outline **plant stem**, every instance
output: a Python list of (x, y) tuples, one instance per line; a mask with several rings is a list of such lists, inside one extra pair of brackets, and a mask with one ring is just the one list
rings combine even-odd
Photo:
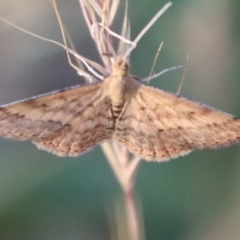
[(125, 202), (127, 219), (128, 223), (128, 227), (129, 235), (131, 240), (139, 240), (141, 239), (139, 226), (140, 226), (138, 213), (137, 212), (136, 200), (135, 197), (133, 187), (131, 186), (130, 188), (124, 189), (123, 190)]

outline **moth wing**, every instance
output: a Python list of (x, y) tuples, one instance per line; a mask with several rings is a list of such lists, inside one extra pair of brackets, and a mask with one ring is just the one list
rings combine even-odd
[(111, 130), (113, 127), (111, 112), (109, 112), (109, 101), (102, 93), (101, 83), (73, 88), (58, 92), (52, 93), (17, 103), (4, 106), (0, 108), (0, 135), (4, 137), (26, 140), (32, 140), (38, 147), (59, 155), (65, 155), (76, 156), (88, 150), (98, 143), (107, 139), (111, 136)]
[(240, 120), (228, 114), (180, 97), (176, 95), (168, 93), (152, 87), (142, 85), (137, 92), (127, 103), (122, 113), (117, 120), (116, 125), (116, 129), (114, 135), (115, 140), (127, 146), (131, 152), (139, 156), (148, 160), (154, 160), (162, 161), (177, 157), (177, 156), (186, 154), (195, 149), (204, 148), (220, 148), (240, 141)]

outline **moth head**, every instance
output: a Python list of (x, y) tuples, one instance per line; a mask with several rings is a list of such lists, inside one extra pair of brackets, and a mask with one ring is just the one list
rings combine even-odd
[(128, 59), (122, 55), (120, 55), (116, 57), (114, 62), (112, 66), (112, 74), (115, 75), (119, 75), (125, 77), (129, 75), (129, 71), (130, 67)]

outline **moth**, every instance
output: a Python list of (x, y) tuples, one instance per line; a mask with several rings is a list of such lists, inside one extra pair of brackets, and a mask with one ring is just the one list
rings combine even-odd
[(130, 75), (128, 63), (124, 56), (118, 56), (112, 67), (112, 73), (101, 82), (72, 88), (24, 101), (0, 107), (0, 135), (4, 137), (25, 140), (31, 140), (40, 148), (54, 153), (60, 156), (77, 156), (89, 150), (97, 144), (107, 140), (112, 140), (124, 145), (134, 154), (148, 160), (162, 161), (189, 153), (192, 149), (205, 148), (217, 148), (236, 143), (240, 140), (240, 120), (230, 115), (149, 86), (144, 85)]
[(174, 94), (168, 93), (156, 88), (145, 85), (137, 78), (130, 74), (128, 55), (121, 53), (116, 55), (112, 54), (112, 63), (108, 74), (102, 81), (82, 86), (77, 86), (6, 105), (0, 107), (0, 136), (21, 140), (30, 140), (40, 148), (61, 156), (78, 156), (104, 141), (114, 141), (127, 147), (131, 153), (147, 160), (165, 161), (188, 153), (195, 149), (208, 148), (219, 148), (240, 142), (240, 120), (228, 114), (186, 99)]

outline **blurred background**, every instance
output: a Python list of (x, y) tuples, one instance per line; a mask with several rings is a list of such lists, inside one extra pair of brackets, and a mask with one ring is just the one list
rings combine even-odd
[[(0, 240), (30, 239), (39, 240), (111, 239), (112, 224), (115, 220), (113, 211), (115, 199), (121, 199), (121, 191), (111, 170), (99, 147), (88, 153), (77, 158), (61, 158), (39, 150), (32, 143), (0, 139)], [(187, 156), (165, 163), (141, 162), (136, 182), (136, 191), (144, 220), (146, 239), (183, 240), (236, 240), (240, 238), (240, 146), (234, 146), (216, 151), (205, 150), (196, 151)], [(236, 0), (173, 0), (173, 5), (158, 21), (144, 37), (131, 57), (132, 74), (142, 77), (148, 76), (157, 48), (162, 40), (164, 44), (154, 71), (186, 63), (187, 53), (190, 57), (186, 78), (180, 94), (186, 97), (240, 117), (240, 45), (240, 2)], [(64, 50), (54, 45), (32, 37), (13, 28), (0, 21), (0, 104), (3, 104), (81, 83), (82, 81), (68, 64)], [(61, 42), (61, 33), (52, 7), (49, 0), (0, 0), (0, 14), (9, 20), (28, 30), (48, 38)], [(96, 61), (100, 59), (86, 26), (77, 0), (57, 0), (62, 18), (77, 50), (81, 54)], [(133, 39), (155, 14), (167, 2), (161, 0), (149, 1), (129, 0), (129, 12)], [(176, 92), (181, 80), (182, 72), (178, 70), (167, 74), (151, 82), (150, 84), (171, 92)], [(119, 32), (124, 8), (121, 4), (115, 27)]]

